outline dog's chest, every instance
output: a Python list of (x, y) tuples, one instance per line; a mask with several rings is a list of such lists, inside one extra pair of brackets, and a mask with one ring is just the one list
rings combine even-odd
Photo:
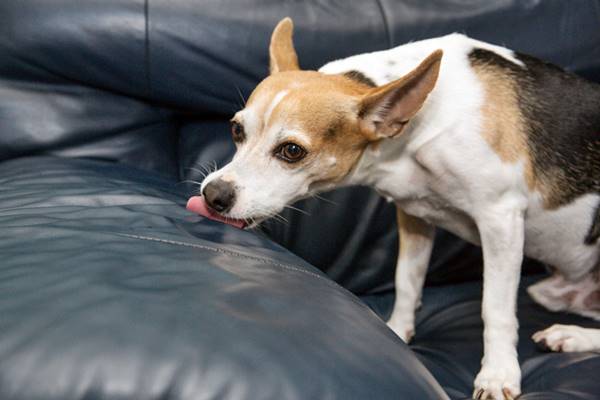
[(385, 176), (379, 179), (375, 187), (378, 192), (395, 203), (408, 214), (418, 217), (432, 224), (443, 228), (474, 244), (480, 244), (478, 231), (475, 223), (469, 212), (472, 208), (472, 196), (464, 181), (461, 177), (448, 173), (444, 166), (444, 157), (438, 157), (420, 160), (411, 156), (402, 156), (394, 160), (379, 162), (379, 171), (384, 171)]
[[(545, 209), (538, 194), (522, 192), (521, 185), (512, 183), (505, 177), (519, 177), (518, 171), (503, 170), (501, 164), (489, 169), (491, 162), (486, 156), (489, 175), (474, 179), (472, 168), (461, 169), (449, 168), (447, 164), (453, 156), (444, 152), (441, 147), (421, 157), (420, 163), (415, 157), (403, 156), (379, 167), (388, 176), (378, 179), (377, 191), (392, 200), (407, 213), (451, 232), (476, 246), (481, 244), (475, 216), (486, 201), (486, 197), (494, 198), (500, 192), (512, 191), (525, 194), (528, 200), (524, 218), (525, 241), (523, 250), (526, 255), (556, 267), (568, 276), (580, 276), (597, 264), (600, 257), (600, 245), (584, 245), (584, 238), (591, 222), (591, 216), (600, 199), (600, 195), (588, 195), (558, 209)], [(485, 168), (478, 166), (477, 171), (482, 174)], [(475, 154), (468, 159), (476, 159)], [(471, 174), (470, 178), (462, 174)]]
[(465, 240), (473, 244), (480, 245), (480, 240), (477, 227), (472, 218), (465, 212), (446, 203), (438, 197), (432, 197), (419, 200), (402, 200), (396, 204), (409, 214), (420, 217), (435, 226), (437, 226), (455, 234)]

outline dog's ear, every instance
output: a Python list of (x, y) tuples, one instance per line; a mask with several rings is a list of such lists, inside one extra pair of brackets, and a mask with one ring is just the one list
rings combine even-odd
[(279, 22), (273, 31), (269, 48), (270, 58), (270, 73), (273, 74), (284, 71), (295, 70), (299, 70), (299, 66), (296, 51), (295, 51), (292, 39), (293, 31), (293, 22), (291, 18), (287, 17)]
[(377, 140), (396, 136), (401, 133), (404, 127), (413, 116), (418, 112), (437, 81), (443, 53), (442, 50), (437, 50), (431, 54), (416, 68), (404, 76), (383, 86), (372, 89), (361, 99), (359, 106), (359, 119), (361, 128), (369, 140)]

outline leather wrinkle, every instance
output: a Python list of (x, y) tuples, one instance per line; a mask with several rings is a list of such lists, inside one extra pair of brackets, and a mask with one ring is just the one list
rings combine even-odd
[(145, 35), (144, 52), (146, 80), (146, 86), (147, 94), (148, 98), (152, 98), (152, 94), (153, 94), (151, 78), (150, 47), (149, 17), (149, 0), (144, 0), (144, 15)]
[(389, 23), (388, 21), (387, 14), (383, 5), (380, 0), (375, 0), (376, 3), (381, 15), (383, 26), (384, 31), (388, 41), (387, 47), (390, 48), (393, 46), (392, 33), (390, 29)]

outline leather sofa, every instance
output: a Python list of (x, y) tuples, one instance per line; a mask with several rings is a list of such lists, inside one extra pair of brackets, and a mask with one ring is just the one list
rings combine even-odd
[[(296, 25), (296, 44), (302, 68), (316, 68), (330, 60), (455, 31), (541, 57), (593, 80), (600, 80), (600, 7), (596, 1), (416, 1), (366, 0), (361, 2), (249, 0), (24, 0), (0, 2), (0, 400), (252, 399), (469, 399), (482, 352), (481, 291), (481, 253), (447, 233), (439, 230), (413, 342), (406, 346), (384, 324), (393, 302), (393, 268), (398, 245), (393, 208), (366, 188), (343, 189), (298, 204), (310, 216), (288, 210), (282, 214), (289, 222), (267, 221), (261, 230), (243, 231), (195, 216), (185, 210), (186, 198), (197, 191), (203, 169), (223, 164), (233, 153), (227, 121), (268, 70), (267, 46), (270, 32), (280, 18), (291, 15)], [(520, 337), (519, 351), (523, 374), (521, 399), (600, 399), (600, 353), (543, 353), (529, 339), (533, 332), (558, 322), (600, 327), (599, 323), (566, 314), (551, 313), (534, 304), (522, 290), (519, 300)], [(522, 289), (544, 275), (544, 267), (526, 260)]]

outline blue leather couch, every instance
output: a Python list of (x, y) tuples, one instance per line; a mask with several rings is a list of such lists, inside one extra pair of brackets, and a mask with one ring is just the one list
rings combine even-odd
[[(596, 1), (424, 1), (134, 0), (21, 0), (0, 2), (0, 400), (10, 400), (344, 399), (469, 399), (482, 352), (480, 251), (440, 230), (413, 342), (407, 346), (384, 325), (393, 300), (393, 272), (397, 243), (393, 208), (364, 187), (342, 190), (298, 204), (311, 215), (285, 211), (288, 223), (268, 222), (258, 231), (242, 231), (193, 215), (185, 210), (186, 198), (197, 191), (202, 169), (226, 162), (233, 152), (227, 121), (266, 73), (269, 34), (279, 19), (290, 15), (296, 22), (296, 44), (303, 68), (316, 68), (329, 60), (456, 31), (536, 55), (596, 81), (600, 79), (600, 4)], [(565, 354), (541, 352), (530, 341), (532, 332), (558, 322), (600, 326), (591, 320), (544, 311), (522, 292), (519, 300), (520, 338), (519, 350), (523, 372), (523, 399), (600, 399), (600, 353)], [(527, 260), (524, 266), (523, 288), (540, 277), (545, 268)]]

